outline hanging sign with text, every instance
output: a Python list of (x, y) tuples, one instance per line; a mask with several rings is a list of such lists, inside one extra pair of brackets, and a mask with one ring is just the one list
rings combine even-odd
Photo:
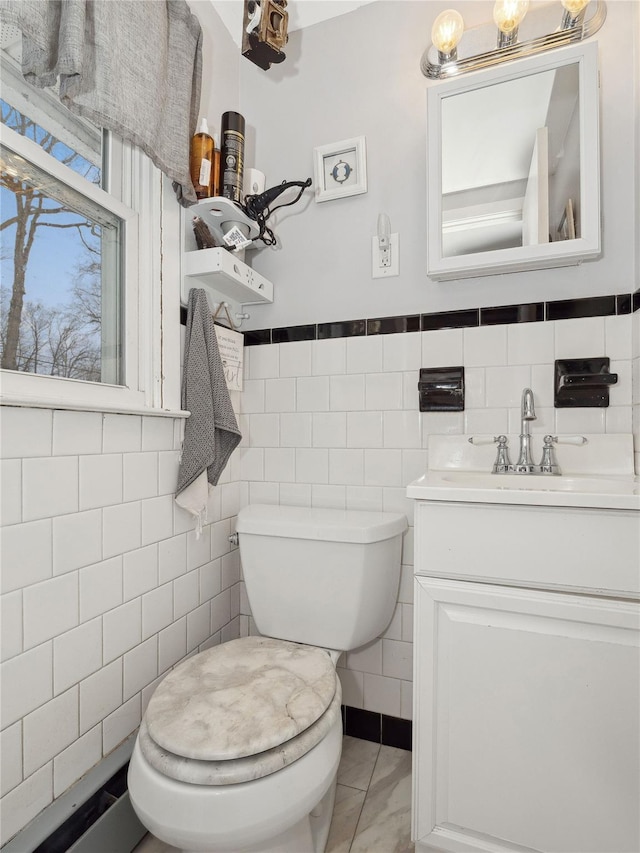
[(243, 334), (216, 324), (215, 329), (218, 345), (223, 366), (228, 390), (242, 391), (243, 385)]

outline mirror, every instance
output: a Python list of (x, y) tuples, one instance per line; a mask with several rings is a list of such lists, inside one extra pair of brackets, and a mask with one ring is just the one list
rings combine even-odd
[(563, 49), (554, 54), (514, 62), (511, 67), (476, 73), (463, 80), (434, 84), (428, 91), (428, 275), (441, 280), (574, 264), (600, 254), (597, 45), (593, 43)]

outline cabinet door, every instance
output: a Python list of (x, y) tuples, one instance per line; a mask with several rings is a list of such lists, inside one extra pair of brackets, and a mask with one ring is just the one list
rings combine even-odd
[(569, 853), (636, 853), (640, 848), (640, 756), (639, 752), (640, 702), (639, 609), (636, 603), (610, 601), (591, 597), (416, 577), (414, 752), (414, 836), (419, 850), (462, 851), (499, 851), (530, 850)]

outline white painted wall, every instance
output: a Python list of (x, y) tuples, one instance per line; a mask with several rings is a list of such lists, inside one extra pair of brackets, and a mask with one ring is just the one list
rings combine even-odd
[[(600, 47), (601, 79), (602, 206), (604, 225), (603, 258), (575, 267), (437, 283), (426, 278), (425, 102), (428, 82), (419, 69), (420, 56), (429, 43), (432, 20), (447, 6), (445, 2), (382, 1), (290, 35), (286, 62), (265, 72), (244, 60), (240, 65), (241, 110), (255, 137), (248, 146), (246, 162), (266, 172), (268, 187), (286, 179), (313, 177), (313, 147), (359, 135), (366, 136), (369, 190), (363, 195), (317, 204), (309, 190), (307, 201), (280, 213), (276, 231), (282, 246), (256, 251), (253, 266), (276, 283), (273, 306), (252, 306), (247, 329), (296, 324), (627, 292), (635, 289), (638, 219), (634, 204), (634, 177), (639, 167), (632, 143), (638, 107), (634, 94), (634, 46), (639, 38), (633, 10), (639, 4), (624, 0), (609, 2), (607, 21), (595, 37)], [(400, 237), (400, 277), (390, 279), (371, 279), (370, 241), (380, 212), (386, 212)], [(491, 20), (491, 0), (457, 2), (468, 26)]]

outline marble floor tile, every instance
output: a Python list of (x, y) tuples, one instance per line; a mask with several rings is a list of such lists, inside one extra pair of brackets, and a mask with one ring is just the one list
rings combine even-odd
[(342, 754), (338, 774), (338, 784), (366, 791), (369, 785), (380, 749), (380, 744), (361, 739), (348, 736), (344, 736)]
[(411, 752), (382, 745), (379, 754), (352, 845), (350, 849), (351, 853), (409, 853), (415, 849), (410, 837), (411, 779)]
[(326, 847), (325, 853), (349, 853), (367, 791), (338, 784), (336, 790), (336, 796), (332, 820)]
[(179, 849), (171, 846), (160, 840), (148, 833), (134, 849), (133, 853), (180, 853)]

